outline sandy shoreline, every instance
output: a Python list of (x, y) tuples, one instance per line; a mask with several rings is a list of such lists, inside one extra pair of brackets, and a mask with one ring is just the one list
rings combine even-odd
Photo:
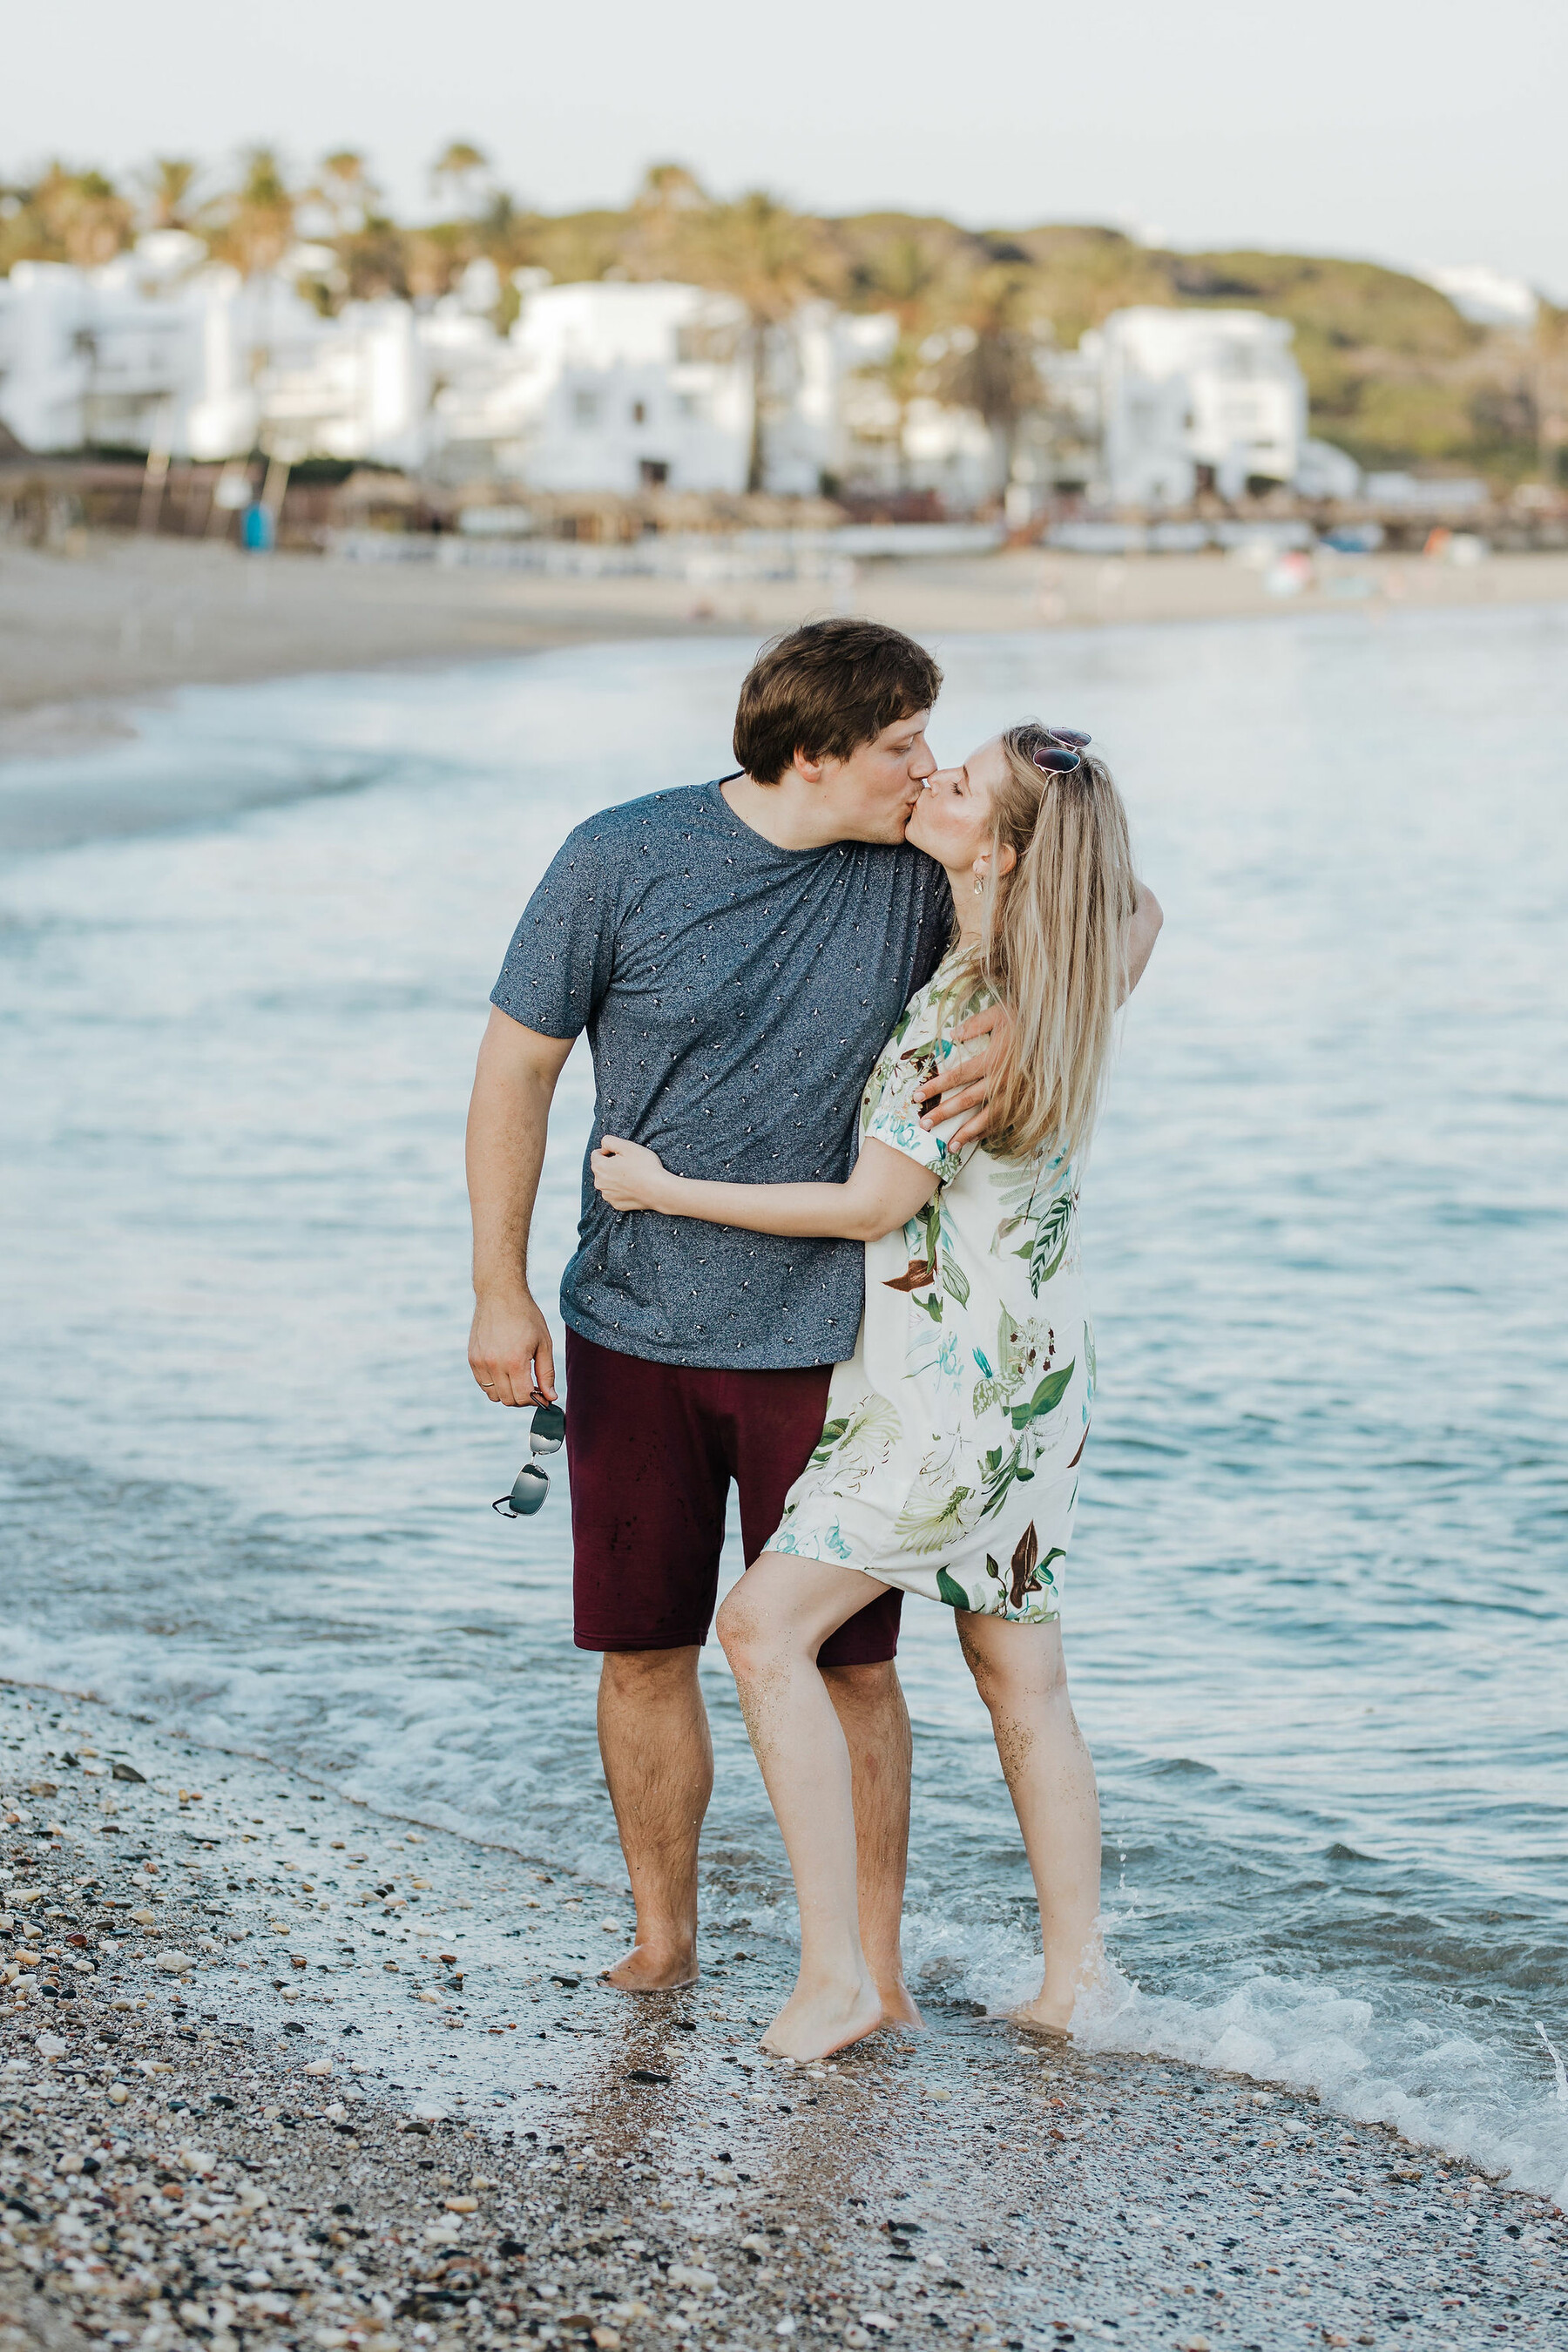
[(249, 560), (226, 546), (100, 536), (73, 556), (0, 545), (0, 760), (77, 750), (131, 726), (131, 706), (187, 685), (506, 656), (571, 644), (655, 635), (766, 635), (827, 609), (859, 610), (933, 640), (949, 635), (1337, 612), (1373, 619), (1394, 611), (1568, 601), (1568, 555), (1501, 553), (1467, 570), (1412, 556), (1321, 559), (1315, 585), (1288, 601), (1270, 595), (1258, 571), (1214, 554), (1101, 559), (1029, 550), (975, 558), (864, 563), (841, 582), (692, 583), (652, 578), (575, 580), (434, 562), (371, 564), (284, 554)]
[(1561, 2341), (1568, 2315), (1568, 2229), (1560, 2211), (1375, 2127), (1344, 2125), (1306, 2098), (1165, 2063), (1039, 2048), (968, 2005), (931, 2003), (922, 2037), (879, 2038), (823, 2070), (770, 2065), (755, 2040), (788, 1978), (789, 1951), (737, 1926), (709, 1935), (698, 1988), (632, 2004), (595, 1981), (628, 1924), (625, 1895), (570, 1878), (545, 1861), (386, 1819), (255, 1759), (201, 1749), (90, 1703), (0, 1684), (0, 2352), (101, 2342), (162, 2352), (416, 2352), (533, 2341), (629, 2352), (816, 2342), (1200, 2347)]

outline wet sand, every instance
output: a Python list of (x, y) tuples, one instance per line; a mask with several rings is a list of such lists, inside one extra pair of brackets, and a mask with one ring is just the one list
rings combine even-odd
[(738, 1925), (709, 1937), (698, 1987), (633, 2002), (595, 1982), (630, 1923), (624, 1890), (582, 1882), (527, 1849), (485, 1848), (366, 1810), (257, 1759), (201, 1749), (86, 1701), (0, 1685), (0, 2352), (102, 2343), (158, 2352), (423, 2352), (535, 2342), (626, 2352), (820, 2342), (1165, 2347), (1562, 2343), (1568, 2320), (1568, 2228), (1560, 2210), (1375, 2127), (1345, 2125), (1305, 2097), (1169, 2063), (1040, 2046), (966, 2005), (931, 2002), (923, 2036), (876, 2038), (823, 2068), (769, 2063), (756, 2043), (790, 1977), (789, 1950)]
[(1568, 555), (1503, 553), (1467, 569), (1418, 557), (1322, 558), (1312, 587), (1288, 600), (1270, 594), (1260, 572), (1218, 555), (1097, 558), (1039, 551), (844, 566), (835, 582), (704, 583), (647, 578), (577, 580), (435, 562), (367, 563), (290, 554), (249, 559), (226, 546), (100, 536), (67, 555), (0, 545), (0, 758), (71, 750), (129, 726), (128, 706), (186, 685), (241, 681), (314, 671), (445, 663), (590, 641), (665, 635), (771, 633), (827, 610), (858, 610), (937, 641), (948, 634), (1354, 611), (1372, 618), (1397, 609), (1568, 601)]

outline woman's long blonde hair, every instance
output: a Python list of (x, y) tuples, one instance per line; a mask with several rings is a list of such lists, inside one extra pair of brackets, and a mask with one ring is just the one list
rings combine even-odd
[[(1128, 991), (1128, 930), (1137, 898), (1126, 811), (1107, 766), (1086, 750), (1076, 771), (1064, 774), (1042, 772), (1030, 754), (1051, 740), (1047, 729), (1026, 721), (1002, 735), (1007, 774), (993, 796), (994, 848), (981, 941), (973, 957), (973, 978), (992, 988), (1013, 1017), (1002, 1067), (991, 1082), (994, 1146), (1008, 1157), (1033, 1158), (1048, 1146), (1069, 1160), (1080, 1159), (1091, 1138), (1108, 1076), (1117, 1012)], [(1006, 877), (996, 877), (997, 851), (1010, 845), (1017, 861)]]

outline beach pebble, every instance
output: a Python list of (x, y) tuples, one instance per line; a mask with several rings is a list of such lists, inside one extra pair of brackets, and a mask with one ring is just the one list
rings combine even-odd
[(39, 1780), (28, 1783), (28, 1794), (36, 1798), (44, 1799), (53, 1798), (58, 1793), (58, 1785), (51, 1781)]
[(874, 2311), (868, 2311), (861, 2314), (861, 2324), (863, 2327), (889, 2334), (895, 2331), (897, 2323), (895, 2319), (885, 2314)]
[(177, 1950), (167, 1950), (157, 1955), (153, 1964), (158, 1969), (174, 1974), (184, 1974), (188, 1972), (195, 1966), (192, 1956)]
[(447, 2196), (444, 2201), (447, 2211), (458, 2214), (467, 2214), (478, 2211), (479, 2199), (473, 2195)]
[(133, 1922), (145, 1927), (155, 1925), (156, 1913), (148, 1908), (141, 1908), (131, 1913), (130, 1917)]
[(696, 2291), (708, 2292), (717, 2288), (719, 2282), (716, 2274), (709, 2270), (679, 2264), (671, 2264), (667, 2274), (668, 2284), (673, 2287), (683, 2287)]
[(124, 2084), (116, 2082), (111, 2084), (107, 2090), (106, 2095), (110, 2103), (118, 2106), (123, 2105), (128, 2102), (130, 2095), (129, 2089)]
[(320, 2058), (308, 2062), (302, 2070), (305, 2074), (314, 2076), (329, 2076), (333, 2073), (332, 2063), (329, 2058)]
[(428, 1990), (420, 1990), (416, 1996), (417, 2000), (423, 2003), (440, 2006), (440, 1994)]
[(112, 1778), (117, 1781), (140, 1785), (146, 1785), (145, 1776), (130, 1764), (117, 1759), (111, 1766)]

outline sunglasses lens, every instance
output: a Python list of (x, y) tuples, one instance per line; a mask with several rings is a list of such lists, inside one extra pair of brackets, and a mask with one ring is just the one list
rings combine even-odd
[(1089, 734), (1071, 729), (1052, 727), (1046, 730), (1055, 742), (1081, 750), (1089, 745), (1092, 739)]
[(540, 1510), (548, 1493), (549, 1480), (546, 1474), (531, 1462), (520, 1470), (509, 1499), (513, 1512), (518, 1516), (532, 1516)]
[(559, 1451), (563, 1442), (565, 1423), (563, 1410), (558, 1405), (545, 1404), (536, 1409), (531, 1426), (531, 1452), (534, 1456), (550, 1455)]
[(1081, 764), (1080, 755), (1078, 751), (1049, 746), (1036, 748), (1031, 756), (1033, 763), (1043, 772), (1062, 774), (1072, 772)]

